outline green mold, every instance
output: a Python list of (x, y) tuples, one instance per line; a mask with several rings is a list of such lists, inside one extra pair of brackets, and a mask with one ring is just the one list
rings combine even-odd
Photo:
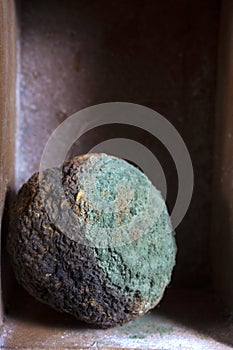
[(102, 153), (103, 154), (89, 154), (75, 158), (65, 163), (61, 170), (57, 168), (45, 170), (41, 175), (35, 174), (20, 190), (12, 211), (11, 230), (9, 238), (9, 247), (18, 281), (36, 298), (61, 311), (67, 312), (91, 324), (102, 327), (108, 327), (124, 323), (144, 314), (159, 302), (167, 285), (170, 281), (173, 267), (175, 263), (176, 248), (174, 236), (166, 206), (160, 193), (142, 172), (125, 161)]

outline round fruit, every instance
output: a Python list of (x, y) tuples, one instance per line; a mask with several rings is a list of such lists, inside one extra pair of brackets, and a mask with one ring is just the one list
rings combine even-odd
[(119, 158), (101, 153), (76, 157), (64, 164), (62, 168), (53, 168), (34, 174), (19, 192), (13, 207), (11, 221), (11, 229), (8, 241), (9, 251), (12, 257), (15, 273), (18, 280), (31, 295), (56, 309), (73, 315), (77, 318), (99, 327), (109, 327), (124, 323), (144, 314), (160, 301), (166, 287), (170, 281), (173, 267), (175, 263), (176, 248), (174, 236), (166, 206), (160, 193), (140, 170)]

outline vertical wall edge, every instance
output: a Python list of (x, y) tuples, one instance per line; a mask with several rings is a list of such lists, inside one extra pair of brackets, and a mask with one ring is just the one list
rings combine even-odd
[(232, 0), (223, 0), (221, 18), (219, 38), (218, 66), (217, 87), (216, 110), (215, 137), (214, 164), (213, 199), (213, 233), (212, 240), (213, 266), (213, 278), (215, 288), (229, 309), (233, 311), (233, 280), (232, 276), (233, 264), (233, 4)]
[[(15, 4), (13, 0), (0, 0), (0, 199), (1, 231), (2, 234), (2, 218), (4, 211), (7, 193), (12, 191), (14, 188), (14, 165), (15, 143), (16, 95), (16, 68), (17, 64), (16, 55), (16, 17)], [(1, 298), (0, 296), (0, 324), (2, 323), (3, 319), (2, 284), (0, 281)]]

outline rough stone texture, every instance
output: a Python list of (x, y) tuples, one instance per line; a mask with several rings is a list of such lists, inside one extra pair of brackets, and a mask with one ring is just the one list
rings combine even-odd
[[(143, 173), (123, 160), (103, 154), (93, 154), (75, 158), (65, 163), (63, 170), (56, 168), (45, 170), (40, 177), (35, 173), (19, 192), (12, 213), (11, 232), (9, 236), (9, 250), (12, 256), (17, 279), (33, 296), (58, 310), (67, 312), (82, 320), (97, 326), (108, 327), (123, 323), (144, 314), (159, 302), (170, 279), (175, 260), (176, 248), (169, 217), (162, 197)], [(104, 238), (110, 236), (115, 236), (110, 241)]]

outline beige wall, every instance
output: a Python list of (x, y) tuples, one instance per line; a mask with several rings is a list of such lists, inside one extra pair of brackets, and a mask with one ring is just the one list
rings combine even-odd
[[(14, 183), (14, 141), (16, 98), (15, 80), (16, 76), (16, 48), (15, 17), (14, 0), (0, 0), (0, 216), (1, 218), (5, 207), (6, 194), (13, 189)], [(0, 324), (2, 320), (2, 298), (0, 298)]]

